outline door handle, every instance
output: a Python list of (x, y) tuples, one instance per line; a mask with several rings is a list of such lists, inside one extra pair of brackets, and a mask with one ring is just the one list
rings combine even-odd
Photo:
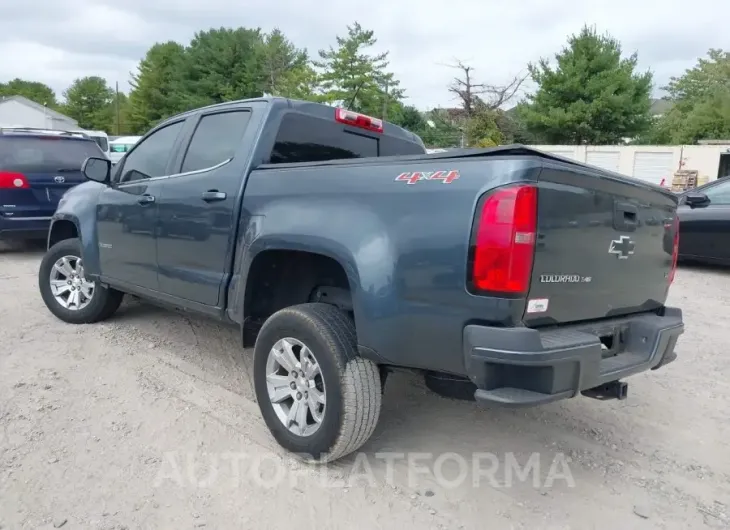
[(228, 195), (224, 192), (222, 192), (215, 190), (208, 190), (210, 191), (203, 192), (201, 197), (204, 201), (208, 202), (221, 201), (226, 199)]
[(622, 202), (616, 201), (614, 204), (614, 228), (621, 231), (635, 231), (639, 223), (638, 214), (638, 208), (636, 205), (626, 202)]
[(139, 197), (137, 201), (140, 205), (144, 205), (154, 203), (155, 201), (155, 197), (151, 195), (147, 194), (144, 194)]

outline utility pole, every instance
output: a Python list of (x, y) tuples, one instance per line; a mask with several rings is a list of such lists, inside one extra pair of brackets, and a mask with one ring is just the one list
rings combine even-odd
[(115, 85), (115, 96), (116, 118), (116, 129), (115, 133), (117, 136), (120, 135), (120, 114), (119, 101), (119, 97), (118, 80)]
[(382, 115), (382, 120), (385, 121), (387, 120), (387, 111), (389, 92), (388, 94), (389, 88), (389, 83), (386, 79), (385, 84), (384, 97)]

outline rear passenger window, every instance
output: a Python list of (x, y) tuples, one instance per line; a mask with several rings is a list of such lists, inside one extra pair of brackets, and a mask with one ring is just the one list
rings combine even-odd
[(183, 161), (182, 173), (201, 170), (213, 167), (232, 158), (239, 146), (250, 117), (250, 111), (232, 111), (228, 112), (206, 115), (202, 117), (194, 133)]
[(283, 118), (271, 155), (270, 164), (322, 161), (337, 159), (346, 159), (368, 157), (377, 157), (379, 153), (379, 139), (345, 130), (342, 125), (332, 120), (322, 119), (305, 115), (290, 113)]

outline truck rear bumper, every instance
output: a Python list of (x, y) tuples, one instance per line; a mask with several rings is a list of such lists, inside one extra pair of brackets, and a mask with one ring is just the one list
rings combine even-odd
[(665, 308), (664, 315), (646, 314), (592, 323), (541, 330), (526, 328), (498, 328), (468, 324), (464, 330), (464, 352), (468, 376), (477, 387), (475, 400), (510, 406), (532, 406), (572, 397), (583, 391), (650, 369), (656, 369), (676, 359), (675, 346), (678, 338), (684, 331), (682, 312), (677, 308)]

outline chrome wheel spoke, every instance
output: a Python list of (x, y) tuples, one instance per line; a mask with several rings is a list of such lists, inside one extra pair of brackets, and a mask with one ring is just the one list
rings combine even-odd
[(291, 398), (290, 378), (286, 376), (272, 374), (267, 375), (267, 381), (269, 392), (269, 396), (272, 403), (279, 403), (287, 398)]
[(69, 308), (73, 307), (77, 309), (79, 308), (80, 302), (80, 295), (79, 297), (80, 292), (76, 290), (72, 291), (68, 299), (68, 306)]
[(319, 391), (316, 387), (309, 388), (308, 394), (311, 402), (323, 405), (325, 404), (325, 396), (323, 392)]
[(64, 257), (58, 260), (54, 266), (54, 269), (66, 277), (70, 277), (74, 274), (74, 270), (71, 265), (69, 261), (68, 257)]
[(274, 353), (276, 360), (282, 368), (289, 372), (293, 371), (296, 368), (298, 361), (293, 351), (293, 345), (288, 340), (284, 339), (278, 342), (279, 349)]
[(52, 293), (57, 296), (71, 291), (71, 287), (66, 280), (51, 280)]
[(324, 408), (321, 401), (317, 397), (313, 395), (312, 391), (310, 390), (307, 400), (308, 402), (308, 407), (313, 418), (316, 423), (321, 423), (324, 415)]
[(296, 413), (296, 422), (302, 434), (307, 426), (307, 418), (309, 410), (307, 403), (303, 400), (296, 402), (300, 404)]
[(307, 352), (308, 354), (306, 360), (302, 364), (306, 379), (313, 380), (316, 376), (321, 374), (319, 364), (312, 358), (311, 352)]
[(292, 405), (289, 410), (289, 413), (287, 419), (287, 428), (296, 434), (300, 435), (303, 433), (303, 429), (301, 425), (299, 425), (297, 421), (300, 414), (300, 410), (304, 408), (301, 401), (294, 401)]
[(80, 288), (82, 295), (86, 298), (84, 299), (90, 300), (93, 294), (94, 285), (95, 284), (87, 282), (83, 282)]

